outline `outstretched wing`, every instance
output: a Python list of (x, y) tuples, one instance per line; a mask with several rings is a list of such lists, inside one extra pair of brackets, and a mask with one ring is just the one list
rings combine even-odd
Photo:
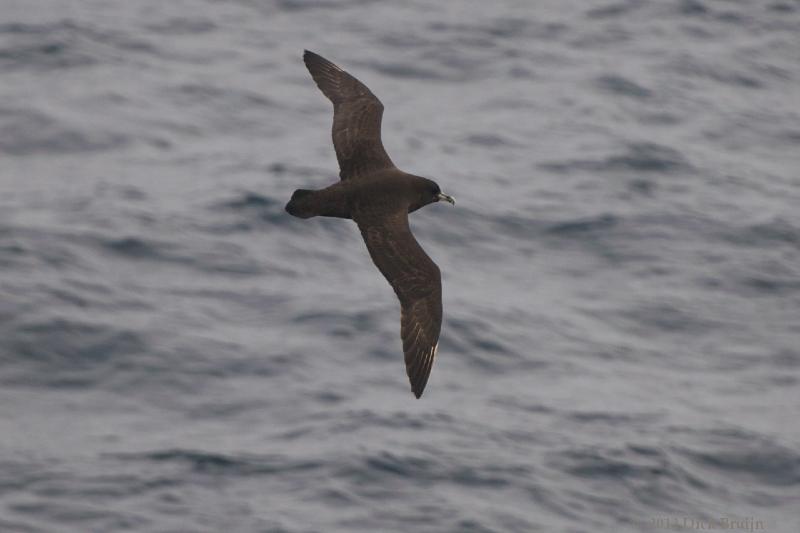
[(304, 51), (304, 61), (314, 80), (324, 94), (334, 105), (334, 116), (332, 132), (333, 142), (340, 168), (340, 176), (343, 180), (366, 176), (379, 170), (395, 167), (381, 143), (381, 125), (383, 106), (365, 85), (333, 63), (312, 52)]
[(407, 212), (403, 210), (391, 214), (355, 217), (373, 261), (393, 288), (401, 303), (401, 334), (406, 367), (412, 390), (417, 398), (421, 396), (428, 380), (437, 350), (442, 318), (442, 291), (440, 270), (415, 239), (409, 227)]

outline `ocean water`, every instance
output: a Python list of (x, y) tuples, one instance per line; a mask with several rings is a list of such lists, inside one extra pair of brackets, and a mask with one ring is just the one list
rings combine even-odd
[[(209, 532), (625, 532), (718, 529), (795, 533), (800, 530), (800, 29), (800, 3), (793, 0), (682, 0), (386, 2), (355, 0), (106, 1), (0, 0), (0, 533)], [(331, 106), (313, 84), (300, 58), (305, 47), (338, 63), (365, 82), (385, 103), (384, 144), (399, 168), (435, 179), (458, 205), (432, 205), (412, 215), (413, 231), (443, 272), (445, 320), (437, 362), (422, 400), (414, 400), (405, 377), (399, 334), (399, 304), (369, 258), (354, 223), (336, 219), (295, 220), (282, 210), (293, 190), (332, 184), (339, 173), (330, 140)]]

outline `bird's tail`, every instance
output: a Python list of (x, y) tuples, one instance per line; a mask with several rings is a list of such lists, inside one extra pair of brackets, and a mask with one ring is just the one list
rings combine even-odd
[(299, 189), (294, 191), (290, 200), (285, 207), (286, 211), (293, 216), (301, 218), (309, 218), (317, 215), (311, 202), (308, 201), (310, 196), (315, 192), (311, 190)]
[(295, 190), (285, 209), (289, 214), (301, 218), (308, 218), (316, 216), (334, 217), (341, 218), (351, 218), (346, 196), (338, 183), (330, 187), (320, 190), (309, 190), (301, 189)]

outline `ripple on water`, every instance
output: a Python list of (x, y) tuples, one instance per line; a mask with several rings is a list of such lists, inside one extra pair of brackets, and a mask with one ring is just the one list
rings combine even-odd
[(736, 245), (758, 247), (770, 247), (782, 244), (800, 250), (800, 226), (792, 223), (784, 218), (775, 218), (771, 220), (736, 228), (727, 228), (721, 233), (724, 239)]
[(127, 453), (107, 454), (108, 457), (126, 461), (170, 464), (195, 474), (231, 477), (254, 476), (265, 476), (318, 471), (323, 467), (323, 463), (311, 460), (295, 460), (279, 455), (227, 454), (188, 449), (165, 449), (139, 453)]
[(470, 365), (482, 370), (500, 373), (507, 372), (511, 366), (540, 365), (541, 361), (527, 359), (513, 347), (492, 321), (488, 319), (450, 317), (446, 322), (446, 333), (440, 340), (440, 348), (443, 352), (460, 353), (463, 360)]
[(635, 172), (674, 173), (686, 171), (693, 167), (679, 150), (656, 143), (645, 142), (628, 144), (624, 152), (599, 159), (576, 159), (564, 162), (552, 162), (539, 164), (540, 168), (552, 172), (569, 174), (578, 171), (607, 172)]
[(90, 25), (77, 23), (71, 20), (63, 20), (50, 24), (30, 24), (16, 23), (0, 25), (0, 35), (7, 35), (0, 49), (0, 64), (4, 69), (17, 70), (33, 70), (47, 73), (55, 70), (84, 68), (107, 62), (117, 62), (130, 60), (129, 56), (140, 54), (150, 56), (160, 55), (158, 49), (149, 42), (137, 37), (132, 37), (120, 31), (102, 29)]
[(286, 213), (284, 207), (286, 200), (280, 199), (249, 191), (245, 191), (229, 199), (212, 203), (207, 209), (217, 216), (224, 214), (223, 220), (215, 220), (207, 227), (213, 232), (220, 232), (225, 233), (243, 231), (249, 231), (266, 226), (282, 227), (295, 225), (301, 222)]
[(120, 238), (91, 238), (101, 249), (128, 260), (149, 261), (188, 267), (202, 272), (243, 276), (253, 276), (263, 274), (266, 268), (263, 263), (248, 255), (247, 250), (242, 246), (232, 242), (217, 240), (203, 243), (194, 241), (189, 245), (138, 237), (122, 237)]
[(0, 64), (5, 69), (38, 69), (45, 70), (80, 67), (92, 65), (97, 61), (89, 51), (80, 48), (74, 39), (74, 35), (81, 32), (81, 28), (70, 21), (63, 21), (59, 23), (38, 25), (17, 23), (0, 25), (0, 34), (4, 34), (10, 38), (5, 41), (0, 49)]
[(99, 129), (87, 129), (70, 125), (38, 111), (21, 108), (0, 108), (0, 151), (13, 156), (65, 154), (107, 151), (123, 147), (131, 143), (131, 137), (121, 133)]
[(693, 463), (707, 472), (716, 474), (734, 481), (748, 481), (768, 486), (781, 487), (800, 486), (800, 454), (794, 449), (780, 445), (763, 436), (746, 434), (738, 431), (731, 432), (719, 432), (705, 436), (706, 443), (702, 446), (689, 446), (681, 448), (681, 453), (690, 459)]
[(145, 26), (151, 32), (163, 35), (186, 35), (203, 34), (211, 32), (217, 29), (217, 24), (212, 20), (202, 17), (173, 17), (166, 20), (151, 24)]
[(645, 99), (652, 96), (652, 91), (620, 75), (611, 74), (598, 77), (595, 81), (598, 87), (613, 94), (640, 99)]
[(611, 230), (620, 224), (621, 221), (619, 217), (609, 213), (604, 213), (593, 217), (571, 220), (550, 225), (546, 228), (546, 232), (558, 236), (584, 235), (594, 233), (602, 233)]
[(385, 451), (368, 454), (351, 461), (349, 465), (341, 467), (341, 473), (359, 485), (370, 484), (381, 485), (385, 483), (391, 484), (404, 479), (413, 480), (427, 485), (438, 483), (467, 486), (477, 488), (501, 489), (517, 483), (531, 474), (529, 468), (524, 465), (494, 465), (490, 464), (470, 465), (455, 461), (451, 463), (426, 455), (401, 455)]
[(10, 370), (3, 376), (4, 380), (33, 386), (80, 387), (99, 385), (107, 373), (130, 359), (145, 353), (149, 344), (143, 335), (134, 331), (103, 324), (86, 322), (62, 318), (11, 321), (4, 333), (4, 340), (0, 350), (0, 362)]

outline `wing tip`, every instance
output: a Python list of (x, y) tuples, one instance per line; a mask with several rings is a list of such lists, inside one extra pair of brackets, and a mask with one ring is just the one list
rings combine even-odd
[(413, 376), (410, 375), (409, 378), (410, 383), (412, 392), (416, 398), (416, 399), (420, 399), (426, 387), (430, 374), (430, 367), (428, 367), (427, 371), (423, 371)]
[(311, 51), (304, 49), (303, 56), (303, 60), (306, 66), (310, 68), (311, 63), (319, 61), (320, 57), (319, 55)]
[[(406, 347), (406, 342), (410, 337), (404, 338), (404, 353), (406, 361), (406, 371), (408, 376), (412, 391), (416, 398), (420, 399), (429, 380), (435, 358), (437, 354), (439, 344), (437, 331), (437, 337), (434, 345), (426, 349), (420, 350), (415, 346), (416, 342), (416, 338)], [(403, 333), (413, 332), (417, 329), (408, 330), (407, 326), (403, 326)], [(401, 323), (406, 323), (401, 317)]]
[(314, 67), (325, 70), (330, 69), (344, 73), (343, 69), (334, 63), (318, 54), (307, 49), (304, 49), (303, 56), (304, 62), (310, 71)]

